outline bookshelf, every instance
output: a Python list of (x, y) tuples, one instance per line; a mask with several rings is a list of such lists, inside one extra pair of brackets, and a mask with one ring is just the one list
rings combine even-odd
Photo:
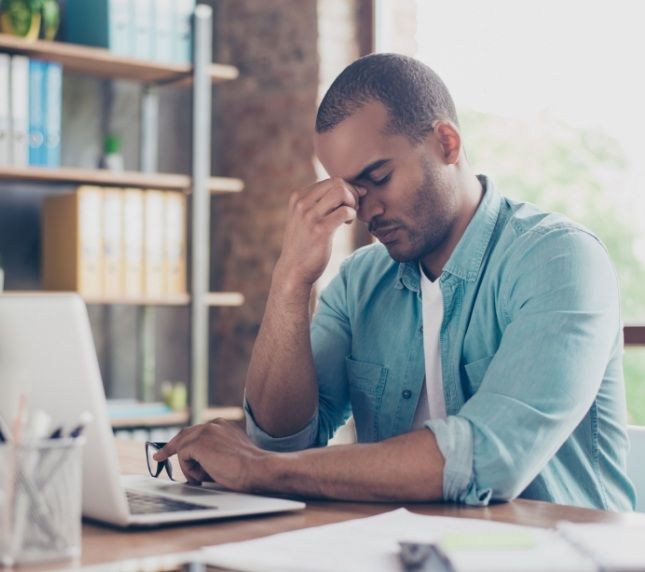
[[(156, 298), (86, 297), (87, 304), (128, 304), (141, 306), (144, 312), (143, 345), (149, 345), (155, 306), (188, 306), (190, 310), (190, 420), (187, 413), (181, 420), (200, 422), (208, 409), (208, 333), (209, 308), (215, 306), (240, 306), (245, 300), (239, 292), (209, 292), (210, 240), (210, 201), (212, 195), (241, 192), (245, 184), (239, 179), (211, 176), (211, 85), (236, 79), (240, 73), (235, 67), (212, 62), (212, 8), (200, 4), (194, 10), (193, 64), (161, 63), (116, 55), (105, 49), (51, 41), (31, 41), (0, 33), (0, 52), (61, 63), (65, 72), (113, 80), (121, 79), (135, 81), (143, 86), (141, 98), (141, 164), (138, 172), (116, 172), (93, 169), (0, 166), (0, 183), (9, 182), (55, 185), (71, 184), (147, 188), (184, 192), (191, 195), (190, 257), (192, 261), (190, 291), (184, 295)], [(158, 118), (158, 86), (168, 86), (192, 89), (193, 108), (192, 125), (193, 161), (190, 175), (158, 173), (157, 166)], [(151, 383), (145, 372), (151, 369), (144, 363), (141, 383), (144, 388)]]

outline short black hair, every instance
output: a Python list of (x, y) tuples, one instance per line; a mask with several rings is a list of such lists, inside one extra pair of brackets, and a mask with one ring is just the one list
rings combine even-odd
[(425, 64), (413, 58), (398, 54), (388, 53), (379, 53), (365, 56), (355, 61), (343, 70), (329, 88), (318, 109), (315, 127), (317, 133), (323, 133), (331, 130), (370, 101), (379, 101), (387, 108), (389, 115), (388, 132), (405, 135), (414, 142), (420, 142), (432, 129), (433, 122), (439, 119), (450, 120), (458, 125), (458, 120), (453, 100), (447, 88), (439, 76)]

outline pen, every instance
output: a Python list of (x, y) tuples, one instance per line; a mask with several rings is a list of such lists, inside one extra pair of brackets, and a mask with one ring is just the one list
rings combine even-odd
[(62, 435), (62, 430), (63, 432), (62, 426), (59, 426), (50, 434), (48, 438), (51, 439), (57, 439), (61, 437)]
[(11, 554), (17, 554), (22, 545), (28, 499), (20, 493), (22, 482), (21, 476), (23, 471), (21, 450), (23, 426), (25, 421), (26, 405), (26, 395), (21, 392), (17, 412), (12, 424), (11, 431), (13, 438), (13, 445), (10, 455), (8, 486), (9, 492), (8, 496), (9, 504), (7, 508), (7, 524), (11, 527), (13, 534), (10, 545)]
[(6, 423), (2, 417), (0, 417), (0, 443), (10, 442), (12, 440), (10, 431)]
[(26, 407), (26, 397), (24, 393), (20, 394), (19, 402), (18, 411), (14, 420), (12, 424), (12, 429), (13, 439), (17, 447), (19, 447), (21, 443), (22, 439), (22, 433), (25, 419)]
[(93, 419), (92, 415), (87, 411), (81, 414), (79, 422), (75, 428), (70, 432), (69, 437), (72, 438), (76, 438), (80, 436), (86, 427)]
[[(56, 459), (47, 466), (47, 470), (40, 469), (40, 478), (37, 478), (36, 483), (39, 488), (45, 485), (48, 479), (52, 478), (67, 460), (69, 454), (69, 450), (65, 451), (60, 451)], [(75, 439), (80, 437), (85, 428), (93, 419), (92, 414), (86, 411), (81, 414), (78, 424), (70, 431), (68, 438)], [(50, 437), (54, 439), (62, 438), (62, 428), (57, 428)], [(49, 454), (51, 451), (47, 451)]]
[(24, 439), (25, 442), (34, 442), (43, 439), (47, 433), (51, 420), (50, 416), (42, 410), (39, 409), (31, 413)]

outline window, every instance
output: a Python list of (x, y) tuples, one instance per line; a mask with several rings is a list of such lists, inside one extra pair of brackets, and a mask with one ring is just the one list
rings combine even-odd
[[(417, 0), (416, 55), (441, 75), (454, 97), (462, 125), (467, 153), (476, 171), (490, 175), (502, 193), (514, 199), (532, 201), (544, 209), (562, 212), (591, 229), (603, 239), (619, 274), (623, 318), (626, 323), (645, 323), (645, 144), (645, 75), (641, 73), (645, 42), (641, 27), (645, 14), (645, 4), (628, 0), (590, 2), (583, 0), (518, 2), (514, 0), (452, 0), (448, 2)], [(630, 422), (645, 424), (645, 348), (628, 347), (624, 358)], [(376, 38), (381, 40), (378, 50), (396, 50), (393, 38), (399, 30), (386, 15), (396, 2), (381, 0), (378, 8)]]

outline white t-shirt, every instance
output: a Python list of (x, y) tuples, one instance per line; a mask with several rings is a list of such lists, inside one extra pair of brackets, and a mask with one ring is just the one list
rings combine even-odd
[(438, 279), (433, 282), (428, 278), (420, 267), (421, 275), (421, 284), (423, 328), (423, 340), (425, 364), (425, 377), (414, 418), (412, 428), (417, 429), (422, 428), (425, 421), (432, 419), (445, 418), (446, 414), (441, 362), (439, 337), (443, 318), (443, 299)]

